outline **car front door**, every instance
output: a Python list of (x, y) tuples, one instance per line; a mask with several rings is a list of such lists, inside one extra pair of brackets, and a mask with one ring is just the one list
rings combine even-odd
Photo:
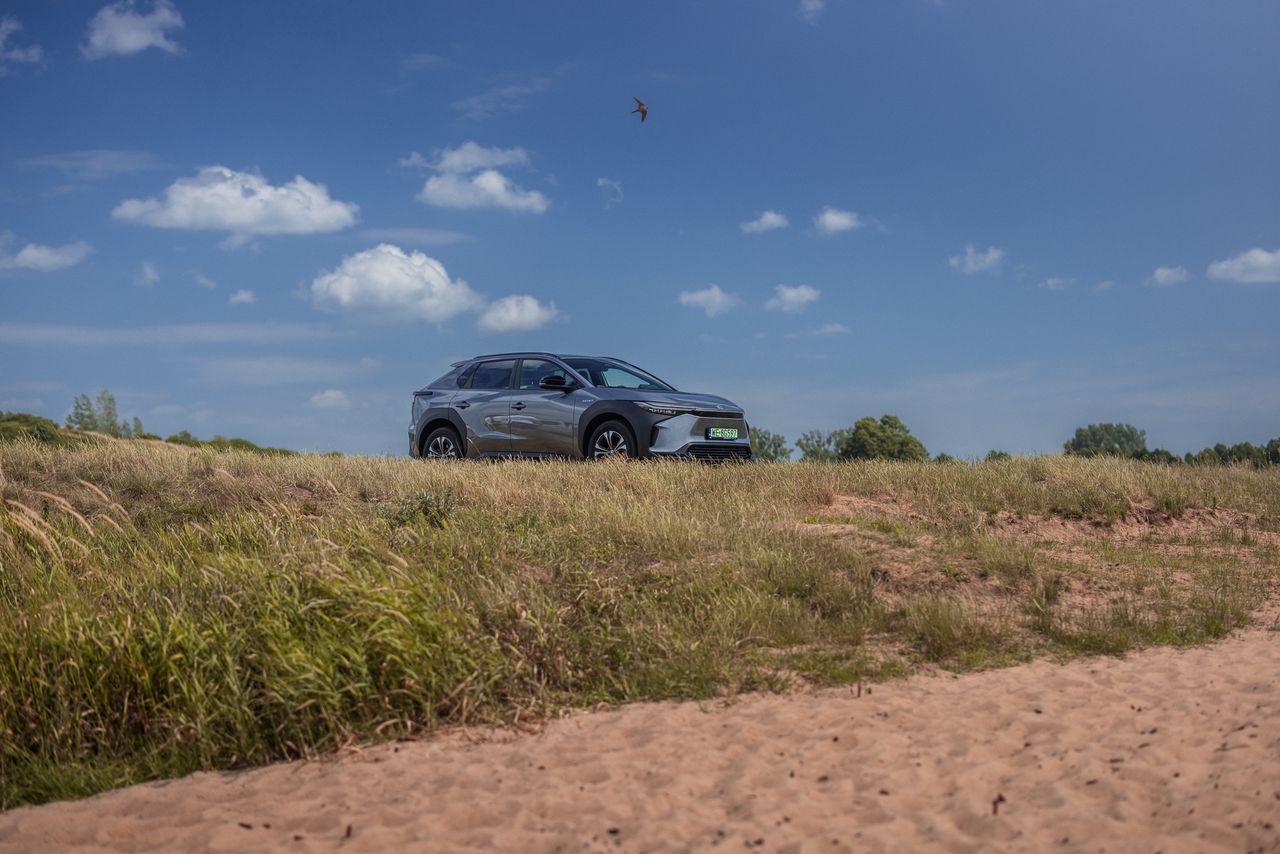
[(510, 432), (512, 452), (519, 454), (549, 454), (565, 456), (576, 456), (576, 414), (583, 397), (571, 391), (542, 389), (539, 385), (542, 379), (549, 376), (561, 376), (567, 381), (573, 381), (568, 371), (555, 362), (543, 359), (527, 358), (521, 360), (515, 389), (511, 392)]
[(468, 455), (510, 454), (512, 446), (510, 432), (510, 405), (516, 360), (480, 362), (471, 376), (468, 387), (457, 392), (452, 405), (459, 413), (467, 427)]

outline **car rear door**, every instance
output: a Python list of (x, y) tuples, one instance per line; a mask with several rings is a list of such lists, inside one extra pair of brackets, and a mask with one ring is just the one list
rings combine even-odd
[(480, 362), (471, 376), (469, 386), (456, 394), (452, 406), (457, 410), (467, 427), (468, 455), (499, 454), (511, 454), (510, 418), (511, 388), (515, 373), (516, 359)]

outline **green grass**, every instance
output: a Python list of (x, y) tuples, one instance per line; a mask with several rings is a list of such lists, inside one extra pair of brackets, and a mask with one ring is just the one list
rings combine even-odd
[[(784, 690), (797, 675), (816, 684), (843, 684), (898, 676), (925, 662), (955, 669), (1007, 665), (1041, 653), (1123, 652), (1149, 643), (1201, 643), (1242, 624), (1275, 577), (1274, 547), (1236, 537), (1227, 556), (1211, 551), (1177, 558), (1177, 569), (1195, 576), (1188, 586), (1162, 584), (1159, 567), (1174, 565), (1139, 545), (1107, 546), (1125, 581), (1107, 603), (1078, 607), (1050, 579), (1071, 570), (1030, 544), (996, 539), (982, 522), (985, 512), (1123, 514), (1167, 494), (1186, 495), (1186, 509), (1213, 507), (1253, 513), (1258, 531), (1272, 530), (1280, 516), (1280, 472), (1157, 466), (1107, 459), (1029, 458), (973, 465), (883, 463), (710, 466), (678, 464), (450, 463), (312, 455), (282, 456), (106, 440), (63, 449), (20, 439), (0, 447), (0, 807), (80, 796), (137, 781), (321, 754), (351, 742), (411, 736), (445, 725), (511, 722), (569, 707), (665, 698), (707, 698), (727, 691)], [(908, 502), (926, 521), (849, 519), (879, 550), (811, 535), (794, 523), (817, 518), (841, 494)], [(916, 589), (876, 570), (884, 550), (936, 565), (936, 589)]]

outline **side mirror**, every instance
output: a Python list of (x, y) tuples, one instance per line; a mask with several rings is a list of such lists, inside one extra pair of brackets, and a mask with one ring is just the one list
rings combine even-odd
[(549, 390), (567, 391), (572, 390), (575, 386), (567, 381), (566, 378), (560, 375), (550, 375), (541, 379), (539, 383), (540, 389)]

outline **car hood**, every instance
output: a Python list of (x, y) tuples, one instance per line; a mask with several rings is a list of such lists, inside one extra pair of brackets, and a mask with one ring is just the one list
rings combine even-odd
[(723, 397), (709, 394), (673, 391), (647, 391), (639, 390), (596, 387), (590, 390), (602, 399), (650, 402), (656, 404), (666, 403), (696, 407), (701, 409), (716, 410), (722, 409), (727, 412), (743, 412), (742, 407)]

